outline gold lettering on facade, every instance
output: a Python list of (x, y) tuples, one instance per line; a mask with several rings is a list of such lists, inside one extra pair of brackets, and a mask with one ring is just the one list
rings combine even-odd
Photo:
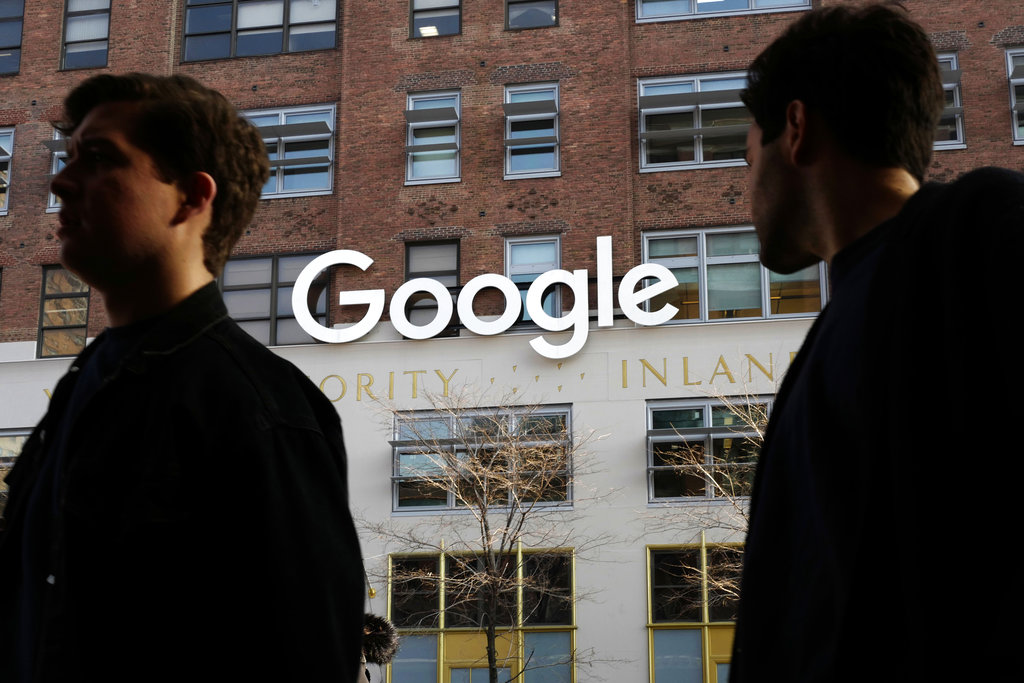
[(735, 383), (735, 380), (723, 356), (720, 356), (709, 381), (710, 383), (714, 383), (716, 377), (723, 375), (727, 377), (730, 383)]
[[(324, 395), (332, 402), (336, 402), (345, 396), (347, 389), (347, 385), (344, 379), (338, 375), (328, 375), (319, 383), (319, 388)], [(333, 398), (329, 395), (326, 386), (329, 380), (336, 379), (340, 384), (341, 389), (337, 396)]]
[(752, 375), (753, 369), (755, 366), (765, 375), (768, 380), (774, 381), (774, 375), (773, 354), (769, 352), (768, 359), (768, 370), (751, 354), (744, 354), (748, 361), (748, 381), (753, 381)]
[(361, 402), (364, 389), (367, 395), (373, 400), (377, 400), (377, 398), (370, 389), (374, 382), (373, 375), (368, 373), (357, 373), (357, 393), (356, 400)]
[(412, 398), (418, 398), (418, 373), (426, 374), (427, 370), (412, 370), (410, 371), (404, 371), (404, 375), (412, 375)]
[(642, 386), (647, 387), (646, 379), (648, 370), (660, 381), (663, 386), (667, 386), (667, 358), (663, 358), (663, 366), (661, 374), (645, 359), (640, 358), (640, 362), (642, 366)]
[(48, 400), (52, 399), (52, 394), (51, 390), (45, 389), (43, 389), (44, 393), (46, 396)]
[(689, 378), (689, 372), (688, 357), (684, 356), (683, 359), (683, 382), (684, 386), (696, 386), (702, 384), (702, 380), (698, 380), (692, 383)]
[(625, 359), (621, 361), (622, 389), (628, 388), (627, 363), (629, 362)]
[[(451, 374), (446, 377), (442, 374), (441, 370), (435, 369), (434, 371), (437, 376), (442, 380), (444, 388), (443, 389), (443, 396), (448, 398), (449, 394), (449, 384), (451, 380), (458, 371), (458, 369), (453, 370)], [(491, 383), (493, 384), (495, 378), (491, 378)]]

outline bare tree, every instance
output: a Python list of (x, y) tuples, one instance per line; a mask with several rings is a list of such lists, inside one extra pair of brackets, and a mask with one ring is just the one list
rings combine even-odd
[[(696, 438), (680, 429), (671, 429), (678, 438), (655, 444), (653, 457), (684, 496), (694, 495), (694, 500), (682, 505), (672, 505), (670, 514), (662, 510), (650, 521), (651, 528), (693, 533), (700, 538), (703, 547), (705, 534), (712, 530), (740, 541), (745, 538), (749, 522), (749, 503), (757, 461), (768, 420), (769, 399), (748, 392), (737, 396), (713, 395), (713, 409), (717, 414), (708, 435)], [(675, 552), (663, 562), (659, 569), (677, 578), (680, 586), (700, 586), (702, 577), (706, 584), (709, 613), (729, 620), (738, 601), (742, 566), (742, 547), (713, 543), (703, 561), (698, 553)], [(694, 598), (682, 590), (663, 598), (690, 603)], [(668, 604), (667, 609), (674, 611), (676, 607)]]
[[(430, 396), (431, 409), (411, 412), (389, 407), (386, 414), (394, 422), (394, 490), (400, 506), (435, 508), (462, 513), (392, 519), (376, 523), (363, 522), (364, 528), (412, 553), (429, 551), (429, 555), (411, 555), (391, 564), (392, 617), (401, 625), (434, 627), (443, 618), (446, 626), (475, 627), (484, 632), (490, 683), (506, 683), (498, 678), (503, 663), (497, 645), (523, 624), (569, 624), (572, 611), (571, 556), (607, 539), (590, 537), (582, 542), (572, 529), (571, 508), (583, 498), (578, 476), (585, 461), (584, 446), (595, 436), (571, 425), (568, 407), (518, 404), (506, 396), (495, 405), (483, 406), (466, 392), (443, 396)], [(518, 678), (524, 670), (553, 663), (525, 661), (508, 680)], [(434, 597), (443, 594), (443, 608)]]

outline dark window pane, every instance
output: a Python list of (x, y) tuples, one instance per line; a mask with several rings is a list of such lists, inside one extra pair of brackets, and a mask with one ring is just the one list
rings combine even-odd
[(439, 614), (439, 562), (437, 556), (426, 558), (406, 558), (394, 560), (392, 566), (391, 595), (391, 619), (397, 627), (427, 627), (436, 625)]
[(0, 18), (19, 17), (23, 16), (24, 0), (0, 0)]
[(20, 49), (6, 49), (0, 52), (0, 74), (7, 73), (17, 73), (20, 68)]
[(223, 32), (231, 30), (232, 12), (231, 5), (218, 5), (207, 7), (191, 8), (187, 10), (185, 30), (187, 34)]
[(398, 508), (447, 506), (447, 494), (438, 487), (427, 482), (415, 481), (402, 481), (397, 484), (398, 490)]
[(676, 551), (654, 553), (652, 557), (652, 616), (654, 622), (677, 621), (700, 621), (702, 600), (701, 591), (701, 562), (699, 548)]
[(541, 554), (524, 555), (523, 619), (525, 624), (571, 624), (571, 564), (569, 555)]
[(535, 2), (510, 3), (508, 9), (508, 20), (509, 28), (530, 28), (552, 26), (556, 23), (556, 0), (543, 0)]
[(236, 56), (246, 56), (279, 53), (283, 51), (283, 33), (281, 29), (277, 28), (244, 33), (238, 33), (236, 47)]
[(107, 41), (97, 41), (93, 42), (67, 45), (64, 63), (64, 69), (71, 69), (101, 67), (105, 66), (107, 62)]
[(708, 567), (708, 605), (710, 621), (735, 621), (737, 613), (740, 579), (742, 568), (742, 549), (734, 547), (716, 547), (707, 549)]
[(460, 30), (460, 24), (459, 9), (446, 9), (418, 12), (413, 16), (413, 36), (418, 37), (431, 37), (458, 34)]
[(292, 26), (289, 32), (289, 43), (288, 50), (293, 52), (335, 48), (335, 38), (336, 32), (334, 23), (326, 23), (307, 26)]
[(19, 19), (18, 21), (0, 21), (0, 47), (19, 46), (21, 42), (22, 23)]
[(185, 61), (195, 61), (230, 57), (230, 34), (225, 34), (187, 37), (185, 41)]

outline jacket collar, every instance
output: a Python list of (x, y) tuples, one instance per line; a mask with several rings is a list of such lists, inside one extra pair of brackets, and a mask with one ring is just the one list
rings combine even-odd
[[(151, 359), (171, 354), (192, 342), (210, 328), (229, 316), (216, 282), (212, 280), (169, 311), (149, 321), (144, 321), (138, 324), (149, 326), (136, 345), (126, 354), (122, 366), (134, 372), (143, 372)], [(72, 367), (76, 372), (110, 333), (104, 331), (75, 360)]]

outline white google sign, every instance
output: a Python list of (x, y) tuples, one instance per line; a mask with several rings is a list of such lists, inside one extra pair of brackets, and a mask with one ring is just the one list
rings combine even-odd
[[(518, 287), (507, 277), (495, 274), (484, 274), (471, 279), (461, 290), (455, 304), (447, 288), (436, 280), (425, 278), (411, 279), (400, 286), (391, 299), (389, 311), (391, 324), (404, 338), (429, 339), (448, 327), (455, 306), (463, 327), (478, 335), (495, 335), (507, 331), (519, 318), (523, 304)], [(567, 358), (578, 352), (586, 341), (589, 329), (588, 271), (584, 269), (569, 271), (557, 269), (540, 274), (527, 289), (525, 305), (531, 320), (542, 329), (551, 332), (573, 330), (572, 336), (562, 344), (552, 344), (539, 334), (529, 342), (537, 353), (551, 359)], [(385, 302), (385, 291), (380, 289), (339, 292), (339, 305), (368, 305), (368, 312), (358, 323), (344, 328), (328, 328), (318, 323), (309, 311), (307, 299), (310, 286), (320, 272), (334, 265), (353, 265), (366, 272), (374, 260), (359, 251), (335, 250), (317, 257), (302, 270), (294, 285), (292, 303), (297, 322), (312, 337), (328, 343), (342, 343), (356, 340), (368, 333), (381, 319)], [(641, 325), (659, 325), (671, 319), (678, 309), (668, 303), (656, 311), (644, 311), (643, 303), (677, 286), (677, 281), (669, 269), (659, 264), (647, 263), (631, 268), (620, 281), (617, 294), (619, 308), (632, 321)], [(613, 323), (612, 242), (609, 236), (597, 237), (597, 295), (598, 327), (610, 327)], [(437, 311), (433, 321), (422, 325), (413, 325), (406, 315), (406, 306), (411, 295), (427, 292), (437, 301)], [(556, 284), (567, 285), (575, 297), (572, 308), (559, 317), (551, 316), (544, 310), (542, 301), (545, 290)], [(497, 289), (505, 298), (504, 311), (495, 319), (483, 320), (473, 312), (473, 301), (477, 294), (488, 288)], [(637, 290), (639, 283), (649, 279), (655, 281)]]

